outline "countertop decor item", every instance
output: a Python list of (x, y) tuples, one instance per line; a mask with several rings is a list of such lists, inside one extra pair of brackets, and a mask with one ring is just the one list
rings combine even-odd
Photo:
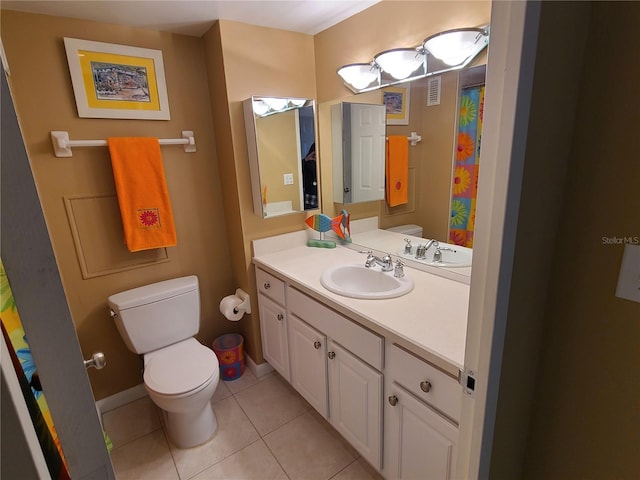
[(330, 248), (335, 248), (336, 242), (332, 240), (327, 240), (323, 238), (323, 234), (329, 231), (333, 231), (341, 241), (351, 243), (350, 232), (350, 215), (345, 209), (340, 214), (334, 218), (332, 218), (325, 214), (318, 214), (308, 217), (305, 221), (306, 225), (314, 230), (319, 232), (321, 238), (317, 239), (310, 239), (307, 244), (309, 247)]

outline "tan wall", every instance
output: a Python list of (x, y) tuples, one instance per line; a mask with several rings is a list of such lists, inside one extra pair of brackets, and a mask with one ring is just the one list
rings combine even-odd
[[(288, 96), (313, 99), (316, 95), (315, 70), (315, 60), (312, 37), (308, 35), (220, 20), (203, 37), (211, 98), (211, 108), (213, 112), (221, 177), (225, 179), (223, 186), (233, 272), (238, 285), (251, 294), (253, 311), (257, 313), (257, 296), (252, 258), (251, 241), (258, 238), (305, 229), (304, 220), (308, 214), (301, 213), (266, 219), (253, 214), (248, 156), (242, 102), (252, 96)], [(261, 347), (258, 314), (245, 317), (241, 326), (247, 345), (247, 350), (254, 360), (260, 364), (263, 360)]]
[[(341, 101), (352, 101), (352, 94), (335, 72), (345, 64), (371, 61), (376, 53), (392, 48), (417, 46), (429, 35), (451, 28), (489, 24), (490, 18), (490, 1), (449, 2), (441, 1), (416, 2), (412, 1), (384, 1), (314, 36), (318, 88), (317, 96), (320, 107), (321, 177), (324, 202), (323, 211), (330, 214), (341, 209), (342, 205), (330, 205), (332, 185), (326, 172), (329, 168), (330, 152), (326, 147), (330, 133), (324, 125), (329, 125), (323, 114), (324, 107)], [(414, 130), (423, 137), (422, 142), (409, 150), (410, 179), (409, 204), (390, 208), (383, 202), (346, 205), (354, 219), (378, 215), (382, 229), (411, 222), (423, 226), (425, 236), (446, 240), (448, 236), (448, 227), (453, 138), (457, 85), (454, 74), (449, 74), (443, 85), (443, 102), (441, 106), (426, 108), (426, 81), (416, 81), (411, 86), (409, 126), (387, 126), (388, 135), (408, 135)], [(440, 115), (446, 109), (445, 117)]]
[[(231, 269), (217, 163), (202, 43), (198, 38), (91, 22), (6, 11), (2, 10), (2, 38), (11, 70), (10, 83), (23, 134), (63, 282), (83, 353), (88, 358), (93, 351), (103, 351), (108, 359), (107, 367), (101, 371), (89, 370), (95, 397), (100, 399), (142, 382), (138, 356), (127, 350), (108, 314), (107, 297), (118, 291), (169, 278), (192, 274), (199, 275), (202, 301), (202, 322), (198, 339), (209, 344), (220, 333), (232, 330), (233, 325), (223, 320), (217, 308), (220, 298), (232, 292), (235, 287)], [(182, 130), (194, 130), (198, 153), (187, 154), (178, 146), (162, 148), (166, 177), (171, 197), (179, 245), (168, 249), (169, 262), (86, 279), (82, 277), (63, 200), (66, 195), (115, 195), (115, 188), (107, 149), (102, 147), (75, 148), (71, 158), (55, 158), (49, 136), (50, 130), (68, 130), (72, 139), (104, 139), (109, 136), (153, 136), (161, 138), (177, 138)], [(162, 50), (171, 112), (171, 121), (151, 121), (78, 118), (63, 42), (64, 36)], [(96, 236), (103, 224), (121, 228), (116, 211), (98, 212)], [(84, 239), (90, 244), (98, 244), (102, 239), (89, 236)], [(122, 233), (115, 232), (113, 237), (121, 241)], [(123, 247), (119, 244), (109, 247), (116, 251)]]

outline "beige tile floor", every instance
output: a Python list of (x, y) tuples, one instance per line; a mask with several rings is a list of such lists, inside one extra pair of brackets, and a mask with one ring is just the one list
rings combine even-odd
[(218, 432), (209, 442), (191, 449), (179, 449), (173, 446), (164, 432), (159, 412), (147, 396), (103, 414), (104, 427), (114, 446), (111, 456), (117, 480), (192, 480), (378, 480), (382, 479), (359, 455), (288, 383), (275, 373), (257, 379), (248, 369), (241, 378), (232, 382), (220, 382), (212, 402), (218, 422)]

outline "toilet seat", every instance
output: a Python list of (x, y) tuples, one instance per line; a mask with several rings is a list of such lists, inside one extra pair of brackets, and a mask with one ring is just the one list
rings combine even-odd
[(195, 338), (191, 338), (147, 354), (144, 356), (145, 366), (143, 377), (145, 385), (153, 391), (162, 395), (173, 396), (181, 396), (201, 389), (213, 380), (219, 373), (217, 357), (213, 351), (201, 344)]

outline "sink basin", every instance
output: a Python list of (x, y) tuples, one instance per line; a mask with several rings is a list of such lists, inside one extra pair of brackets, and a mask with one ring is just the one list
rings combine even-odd
[(394, 277), (393, 272), (382, 272), (379, 267), (368, 268), (361, 264), (349, 264), (330, 268), (324, 271), (321, 276), (321, 284), (327, 289), (336, 294), (352, 298), (371, 299), (385, 299), (398, 297), (409, 293), (414, 287), (413, 281), (407, 276), (400, 278)]
[(411, 253), (405, 253), (404, 248), (399, 249), (397, 253), (400, 257), (412, 260), (424, 264), (433, 266), (454, 268), (459, 267), (469, 267), (472, 263), (472, 249), (451, 244), (440, 242), (439, 246), (441, 250), (441, 258), (438, 262), (434, 260), (434, 253), (436, 250), (433, 246), (428, 250), (424, 259), (416, 259), (415, 254), (417, 246), (413, 245), (411, 249)]

